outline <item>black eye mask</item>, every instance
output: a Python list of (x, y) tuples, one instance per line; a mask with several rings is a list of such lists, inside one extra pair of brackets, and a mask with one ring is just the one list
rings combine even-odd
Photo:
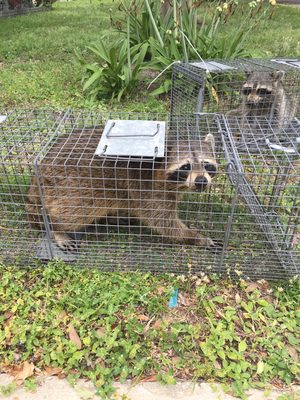
[(242, 93), (246, 96), (250, 94), (252, 92), (253, 88), (251, 87), (243, 87), (242, 89)]
[(217, 169), (215, 165), (211, 163), (207, 162), (204, 162), (204, 167), (206, 171), (207, 171), (210, 176), (214, 176), (217, 172)]
[(189, 175), (189, 171), (191, 171), (191, 164), (189, 163), (182, 165), (179, 169), (170, 174), (168, 178), (169, 180), (179, 182), (185, 182), (187, 179)]
[(188, 163), (183, 165), (179, 168), (179, 171), (190, 171), (191, 169), (191, 164)]
[(270, 96), (272, 93), (273, 92), (265, 88), (258, 88), (257, 90), (257, 94), (260, 96)]

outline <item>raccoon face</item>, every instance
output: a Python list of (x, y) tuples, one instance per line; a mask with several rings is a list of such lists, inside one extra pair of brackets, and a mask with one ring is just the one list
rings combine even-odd
[(273, 73), (263, 72), (256, 72), (249, 75), (247, 79), (242, 88), (242, 93), (244, 100), (248, 107), (253, 109), (258, 108), (260, 109), (264, 108), (268, 108), (272, 105), (279, 86), (281, 84), (284, 73), (281, 71)]
[(178, 151), (177, 158), (174, 152), (174, 148), (172, 151), (171, 163), (167, 171), (167, 181), (171, 183), (176, 183), (176, 190), (185, 190), (192, 189), (200, 192), (206, 190), (210, 185), (213, 178), (217, 172), (217, 164), (214, 153), (214, 140), (213, 135), (210, 134), (206, 136), (205, 140), (201, 142), (195, 141), (190, 142), (188, 148), (183, 145), (177, 147)]

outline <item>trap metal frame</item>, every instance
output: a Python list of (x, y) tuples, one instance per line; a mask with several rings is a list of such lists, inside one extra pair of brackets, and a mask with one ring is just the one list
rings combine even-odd
[[(59, 112), (23, 110), (9, 113), (6, 120), (0, 124), (1, 139), (0, 148), (0, 203), (1, 207), (0, 254), (3, 261), (12, 263), (29, 264), (58, 257), (77, 266), (96, 267), (106, 270), (148, 270), (158, 272), (190, 273), (215, 272), (225, 275), (272, 279), (285, 278), (299, 274), (300, 247), (299, 242), (299, 153), (291, 154), (274, 149), (263, 151), (258, 146), (256, 155), (246, 147), (236, 148), (229, 122), (225, 117), (208, 114), (172, 116), (114, 113), (100, 114), (95, 111), (73, 111)], [(99, 139), (107, 119), (167, 121), (166, 148), (176, 148), (175, 164), (181, 165), (196, 141), (203, 159), (207, 158), (206, 149), (200, 144), (209, 135), (213, 135), (216, 143), (214, 151), (219, 170), (208, 190), (200, 192), (193, 187), (180, 198), (177, 186), (171, 188), (164, 178), (169, 171), (168, 157), (156, 161), (162, 163), (159, 178), (154, 175), (156, 160), (137, 160), (133, 157), (126, 160), (104, 157), (100, 161), (94, 153), (97, 147), (94, 135)], [(218, 246), (207, 249), (201, 246), (184, 243), (161, 234), (137, 217), (131, 210), (129, 190), (125, 194), (127, 204), (111, 215), (89, 222), (89, 215), (97, 206), (97, 197), (102, 196), (102, 207), (107, 207), (112, 197), (124, 198), (124, 191), (117, 186), (124, 183), (134, 191), (139, 206), (135, 205), (141, 214), (147, 213), (148, 221), (159, 221), (162, 228), (172, 221), (168, 220), (170, 207), (176, 207), (180, 219), (187, 227), (215, 240)], [(74, 247), (72, 251), (63, 251), (53, 239), (53, 223), (50, 202), (58, 198), (64, 198), (64, 210), (72, 215), (86, 219), (87, 223), (79, 229), (76, 224), (67, 232), (72, 236)], [(28, 191), (34, 177), (40, 188), (36, 195), (40, 205), (35, 213), (42, 218), (32, 227), (26, 206), (28, 202)], [(76, 211), (70, 199), (77, 197), (81, 201)], [(147, 208), (145, 203), (153, 198), (153, 207)], [(57, 216), (63, 215), (63, 208), (58, 207)], [(97, 189), (102, 179), (102, 195)], [(272, 141), (276, 140), (276, 130), (272, 127), (274, 133)], [(173, 236), (181, 234), (174, 229)], [(112, 194), (110, 184), (114, 185)]]
[[(217, 60), (196, 61), (188, 63), (178, 63), (173, 66), (171, 97), (171, 119), (185, 112), (194, 112), (196, 116), (202, 112), (209, 112), (218, 114), (219, 128), (222, 133), (223, 143), (227, 156), (232, 162), (234, 173), (229, 175), (231, 180), (238, 187), (239, 195), (248, 207), (269, 244), (283, 261), (283, 264), (290, 263), (292, 269), (299, 270), (299, 259), (291, 251), (291, 241), (287, 240), (285, 246), (282, 241), (290, 234), (299, 245), (299, 228), (300, 179), (299, 172), (300, 125), (300, 59), (282, 58), (269, 60), (255, 59)], [(283, 203), (286, 207), (288, 202), (291, 206), (291, 227), (280, 211)]]
[(0, 17), (16, 16), (19, 15), (25, 14), (31, 12), (45, 11), (48, 7), (43, 6), (41, 1), (35, 0), (0, 0)]

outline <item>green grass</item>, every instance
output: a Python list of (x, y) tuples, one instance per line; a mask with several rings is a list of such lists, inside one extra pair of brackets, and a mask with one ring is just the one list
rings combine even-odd
[[(178, 378), (185, 379), (219, 381), (224, 383), (227, 388), (244, 399), (244, 391), (251, 386), (264, 387), (275, 382), (279, 385), (290, 384), (300, 372), (298, 363), (300, 314), (298, 306), (299, 280), (287, 281), (283, 287), (272, 287), (263, 281), (256, 283), (220, 281), (212, 277), (179, 277), (137, 273), (105, 273), (95, 270), (78, 270), (58, 262), (30, 270), (1, 266), (0, 273), (0, 368), (6, 371), (13, 371), (14, 363), (28, 361), (43, 370), (47, 367), (61, 368), (70, 378), (87, 377), (94, 382), (102, 396), (111, 393), (113, 380), (125, 381), (128, 377), (137, 381), (149, 378), (172, 384)], [(168, 300), (174, 287), (179, 288), (179, 306), (174, 309), (168, 308)]]
[[(81, 78), (83, 73), (82, 69), (74, 53), (74, 49), (84, 50), (85, 46), (97, 41), (101, 35), (107, 34), (107, 41), (112, 40), (118, 34), (112, 32), (110, 24), (110, 9), (113, 9), (113, 16), (117, 13), (117, 3), (107, 0), (76, 0), (54, 3), (52, 11), (12, 18), (2, 19), (0, 26), (0, 104), (5, 107), (22, 107), (26, 106), (63, 108), (70, 107), (93, 107), (106, 110), (109, 106), (104, 100), (92, 103), (84, 98), (82, 90)], [(300, 35), (300, 7), (277, 6), (273, 19), (264, 21), (248, 39), (246, 46), (254, 56), (300, 56), (300, 43), (298, 39)], [(135, 111), (165, 111), (169, 103), (151, 99), (148, 92), (144, 90), (137, 97), (129, 100), (122, 104), (123, 108)], [(224, 34), (231, 31), (240, 20), (238, 14), (229, 24), (224, 26)]]

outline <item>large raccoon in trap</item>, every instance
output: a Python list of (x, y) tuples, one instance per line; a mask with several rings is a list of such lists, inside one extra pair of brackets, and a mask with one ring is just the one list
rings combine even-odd
[(267, 118), (269, 122), (274, 122), (276, 127), (280, 129), (287, 125), (295, 116), (297, 111), (297, 100), (296, 95), (293, 96), (287, 93), (283, 83), (284, 75), (285, 75), (284, 71), (279, 71), (275, 72), (254, 72), (248, 75), (247, 79), (242, 88), (242, 101), (239, 107), (226, 113), (227, 116), (240, 117), (242, 118), (242, 130), (246, 125), (252, 129), (260, 128), (259, 116)]
[(202, 235), (196, 230), (188, 228), (177, 216), (177, 206), (180, 194), (190, 189), (200, 192), (208, 188), (217, 170), (217, 165), (214, 152), (214, 137), (210, 133), (202, 140), (196, 140), (185, 143), (175, 141), (168, 141), (166, 158), (152, 161), (116, 160), (93, 155), (102, 133), (100, 129), (86, 129), (72, 133), (68, 138), (60, 138), (47, 153), (38, 169), (38, 179), (34, 177), (29, 189), (26, 210), (32, 224), (42, 226), (41, 211), (42, 207), (48, 216), (53, 236), (58, 246), (65, 251), (74, 251), (77, 247), (76, 243), (67, 232), (79, 232), (99, 219), (126, 215), (131, 218), (137, 219), (171, 241), (208, 247), (216, 245), (213, 240)]

